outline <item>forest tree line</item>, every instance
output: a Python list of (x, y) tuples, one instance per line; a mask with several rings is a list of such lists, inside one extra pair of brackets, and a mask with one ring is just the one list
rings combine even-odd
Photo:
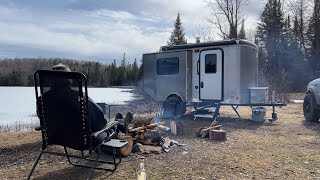
[(320, 78), (320, 30), (320, 0), (315, 0), (312, 2), (309, 0), (298, 0), (294, 1), (290, 4), (284, 4), (284, 1), (278, 0), (268, 0), (260, 17), (260, 23), (258, 23), (255, 39), (255, 43), (259, 46), (259, 67), (260, 83), (266, 85), (279, 92), (292, 92), (305, 91), (308, 83), (315, 78)]
[(114, 62), (110, 64), (104, 64), (99, 62), (89, 61), (81, 61), (68, 59), (54, 58), (18, 58), (10, 59), (8, 58), (0, 60), (0, 86), (33, 86), (34, 82), (33, 75), (36, 70), (43, 69), (51, 69), (55, 64), (61, 63), (67, 65), (72, 71), (76, 71), (81, 72), (85, 74), (87, 78), (89, 86), (97, 87), (118, 86), (128, 86), (137, 85), (141, 79), (142, 75), (142, 68), (138, 64), (136, 59), (131, 63), (127, 62), (124, 54), (123, 58), (118, 65), (115, 59)]

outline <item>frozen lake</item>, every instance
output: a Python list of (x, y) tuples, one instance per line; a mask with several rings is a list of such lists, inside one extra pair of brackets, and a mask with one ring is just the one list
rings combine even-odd
[[(18, 122), (29, 123), (33, 123), (38, 122), (38, 118), (36, 116), (36, 103), (35, 92), (34, 87), (0, 87), (0, 125), (7, 125), (13, 124)], [(137, 95), (131, 92), (132, 89), (114, 88), (88, 88), (88, 92), (90, 97), (97, 103), (102, 102), (109, 104), (122, 104), (126, 102), (131, 101), (135, 99)]]

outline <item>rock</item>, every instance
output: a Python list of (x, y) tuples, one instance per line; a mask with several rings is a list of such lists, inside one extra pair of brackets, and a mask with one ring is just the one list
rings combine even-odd
[(132, 152), (137, 153), (143, 153), (144, 151), (143, 145), (139, 143), (136, 143), (132, 148)]

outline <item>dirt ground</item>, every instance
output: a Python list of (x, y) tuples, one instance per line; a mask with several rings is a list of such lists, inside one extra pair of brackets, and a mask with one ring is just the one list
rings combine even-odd
[[(309, 123), (304, 120), (301, 104), (289, 104), (288, 106), (277, 110), (279, 119), (274, 122), (257, 123), (249, 120), (251, 115), (249, 108), (238, 108), (242, 118), (238, 118), (230, 107), (223, 107), (218, 121), (222, 124), (222, 128), (227, 131), (227, 141), (223, 142), (212, 141), (195, 137), (195, 130), (210, 125), (211, 121), (203, 119), (193, 120), (191, 116), (186, 116), (183, 121), (184, 131), (184, 136), (169, 136), (187, 146), (176, 147), (167, 153), (145, 155), (145, 163), (148, 179), (188, 179), (192, 180), (203, 179), (320, 179), (320, 155), (319, 151), (320, 145), (320, 123)], [(41, 142), (41, 136), (39, 132), (9, 132), (0, 134), (0, 179), (24, 179), (36, 158)], [(85, 169), (73, 167), (67, 163), (66, 159), (49, 155), (44, 155), (33, 176), (34, 179), (85, 179), (89, 171)], [(102, 171), (95, 171), (93, 179), (137, 179), (136, 171), (139, 165), (139, 155), (132, 154), (128, 157), (124, 158), (117, 171), (113, 173)], [(271, 116), (271, 109), (267, 113), (267, 118)]]

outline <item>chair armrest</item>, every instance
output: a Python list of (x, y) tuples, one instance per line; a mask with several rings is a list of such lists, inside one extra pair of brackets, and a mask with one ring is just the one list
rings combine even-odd
[(119, 149), (123, 147), (128, 144), (128, 142), (124, 140), (115, 139), (111, 139), (111, 140), (104, 142), (103, 145), (109, 147)]

